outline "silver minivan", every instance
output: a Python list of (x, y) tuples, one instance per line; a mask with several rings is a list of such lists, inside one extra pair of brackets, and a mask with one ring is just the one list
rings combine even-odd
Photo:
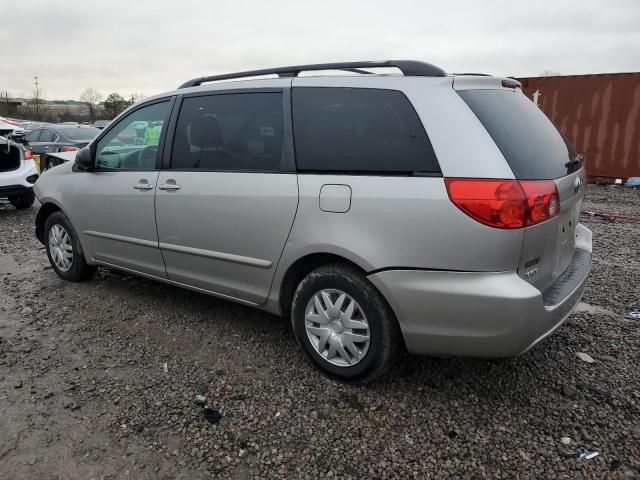
[(384, 61), (294, 66), (193, 79), (174, 91), (149, 98), (125, 111), (71, 161), (45, 172), (34, 187), (41, 205), (35, 228), (57, 275), (72, 282), (87, 279), (99, 264), (248, 305), (290, 318), (296, 339), (305, 355), (323, 371), (343, 379), (371, 380), (388, 371), (402, 352), (439, 356), (508, 357), (522, 354), (558, 328), (576, 306), (586, 285), (591, 263), (591, 232), (578, 222), (586, 178), (581, 158), (545, 115), (523, 95), (518, 81), (475, 74), (450, 75), (430, 64), (414, 61)]

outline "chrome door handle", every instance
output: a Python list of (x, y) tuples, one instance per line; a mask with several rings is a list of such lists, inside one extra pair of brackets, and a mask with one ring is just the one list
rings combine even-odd
[(142, 190), (149, 190), (154, 188), (154, 185), (147, 183), (140, 183), (133, 185), (134, 190), (135, 189)]
[(171, 183), (167, 183), (159, 185), (158, 184), (158, 189), (163, 190), (171, 190), (169, 191), (177, 190), (181, 189), (181, 186)]

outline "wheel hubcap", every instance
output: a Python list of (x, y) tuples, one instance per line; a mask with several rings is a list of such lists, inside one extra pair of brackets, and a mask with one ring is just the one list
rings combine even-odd
[(49, 249), (51, 257), (56, 267), (61, 271), (65, 272), (70, 270), (73, 262), (73, 250), (70, 237), (68, 233), (64, 227), (58, 224), (52, 226), (49, 232)]
[(331, 289), (327, 289), (317, 292), (308, 302), (305, 312), (305, 326), (308, 339), (318, 354), (330, 363), (337, 366), (346, 367), (356, 365), (366, 356), (370, 343), (370, 333), (367, 319), (360, 305), (349, 295), (339, 290)]

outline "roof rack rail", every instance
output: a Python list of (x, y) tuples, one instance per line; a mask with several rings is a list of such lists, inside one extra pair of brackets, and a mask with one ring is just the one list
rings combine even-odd
[(451, 73), (452, 76), (493, 76), (490, 74), (483, 73), (465, 72), (461, 72), (459, 73)]
[(371, 73), (361, 69), (371, 68), (392, 67), (398, 68), (406, 76), (415, 76), (442, 77), (446, 76), (446, 72), (440, 68), (431, 64), (425, 62), (409, 60), (389, 60), (385, 61), (371, 61), (349, 62), (331, 63), (302, 65), (247, 71), (218, 75), (201, 77), (190, 80), (181, 85), (179, 89), (197, 86), (207, 82), (265, 75), (276, 74), (280, 77), (297, 77), (300, 72), (308, 71), (331, 70), (342, 70), (357, 73)]

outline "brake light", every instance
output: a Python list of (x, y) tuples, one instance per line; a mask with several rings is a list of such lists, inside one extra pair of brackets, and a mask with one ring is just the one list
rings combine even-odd
[(74, 151), (79, 150), (79, 148), (74, 146), (68, 146), (65, 145), (61, 146), (61, 151), (66, 152), (70, 151)]
[(24, 156), (25, 160), (33, 160), (33, 157), (31, 149), (23, 148)]
[(515, 229), (537, 224), (555, 217), (560, 213), (559, 196), (555, 183), (551, 181), (529, 181), (486, 179), (466, 179), (448, 178), (445, 182), (449, 197), (454, 204), (467, 215), (484, 224), (494, 228)]
[(518, 88), (522, 88), (520, 83), (516, 80), (512, 79), (503, 79), (501, 83), (502, 87), (507, 88), (511, 88), (515, 89)]

